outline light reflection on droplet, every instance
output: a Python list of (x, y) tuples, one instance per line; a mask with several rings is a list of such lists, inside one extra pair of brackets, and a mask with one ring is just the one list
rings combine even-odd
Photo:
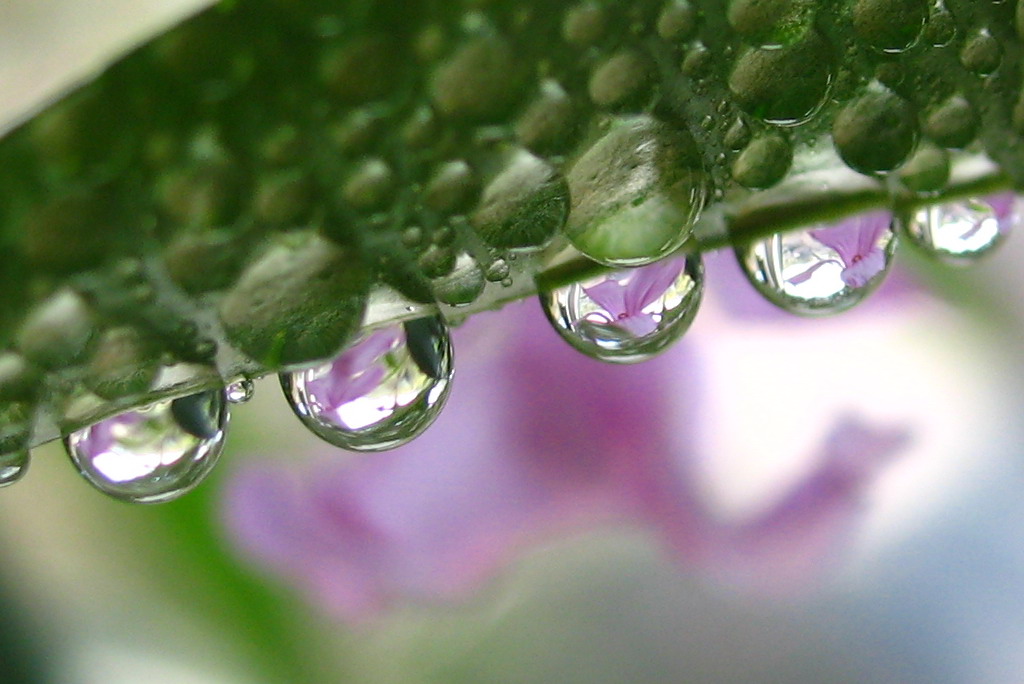
[(296, 414), (309, 429), (329, 443), (354, 451), (380, 451), (401, 446), (422, 433), (438, 416), (447, 399), (453, 375), (451, 344), (447, 326), (440, 317), (431, 317), (365, 333), (351, 346), (331, 362), (313, 368), (281, 374), (280, 378), (285, 395)]
[(214, 467), (223, 446), (227, 415), (225, 392), (218, 390), (155, 403), (141, 409), (127, 412), (77, 431), (65, 437), (64, 444), (76, 468), (97, 489), (117, 499), (135, 503), (161, 503), (175, 499), (197, 486)]
[(915, 212), (904, 228), (908, 239), (933, 256), (945, 262), (959, 265), (971, 263), (989, 253), (1004, 242), (1005, 238), (1024, 218), (1024, 205), (1013, 193), (1001, 193), (981, 198), (973, 198), (921, 208)]
[(26, 450), (0, 455), (0, 487), (5, 487), (13, 484), (21, 479), (26, 474), (29, 464), (29, 452)]
[(774, 236), (736, 251), (741, 267), (754, 287), (772, 303), (790, 312), (805, 315), (823, 315), (845, 311), (865, 299), (883, 280), (891, 265), (896, 242), (892, 227), (892, 216), (887, 212), (877, 211), (867, 213), (830, 225), (824, 225)]
[(236, 404), (241, 404), (246, 403), (251, 400), (254, 395), (255, 387), (253, 380), (246, 378), (229, 384), (226, 388), (226, 398), (229, 403)]
[(667, 259), (649, 266), (615, 272), (540, 295), (542, 307), (556, 331), (575, 348), (594, 358), (611, 363), (635, 363), (649, 359), (666, 349), (683, 335), (696, 315), (703, 291), (703, 269), (699, 255)]

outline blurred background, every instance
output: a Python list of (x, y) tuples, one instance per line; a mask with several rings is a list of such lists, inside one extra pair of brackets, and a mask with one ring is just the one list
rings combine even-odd
[[(452, 591), (409, 590), (387, 557), (371, 559), (359, 578), (316, 555), (317, 577), (279, 571), (257, 560), (226, 519), (225, 500), (252, 467), (305, 475), (360, 467), (363, 458), (334, 452), (298, 425), (272, 378), (258, 383), (254, 400), (235, 409), (229, 443), (214, 476), (197, 491), (169, 505), (140, 508), (108, 500), (79, 479), (58, 444), (35, 450), (28, 477), (0, 493), (0, 682), (170, 682), (619, 683), (632, 682), (967, 682), (1007, 684), (1024, 680), (1024, 457), (1021, 453), (1024, 308), (1020, 298), (1024, 236), (1017, 234), (997, 253), (968, 271), (927, 264), (905, 248), (892, 287), (847, 316), (811, 321), (737, 309), (730, 254), (710, 259), (707, 302), (683, 344), (687, 360), (670, 391), (701, 406), (699, 412), (680, 411), (680, 422), (697, 419), (678, 455), (710, 521), (755, 519), (813, 472), (836, 416), (854, 414), (873, 424), (907, 430), (911, 441), (868, 482), (841, 523), (823, 528), (835, 537), (800, 579), (779, 588), (770, 576), (776, 567), (743, 555), (736, 563), (708, 563), (682, 555), (655, 525), (604, 509), (600, 497), (540, 516), (508, 514), (517, 529), (493, 533), (495, 562)], [(199, 5), (193, 0), (5, 0), (0, 9), (0, 121), (14, 122), (129, 40)], [(385, 601), (354, 610), (340, 599), (356, 581), (393, 587)], [(556, 485), (528, 480), (519, 493), (498, 490), (507, 509), (536, 507), (535, 492)], [(474, 432), (479, 415), (445, 415), (447, 433)], [(484, 373), (501, 358), (469, 352), (465, 373)], [(491, 460), (512, 452), (525, 435), (499, 433)], [(375, 505), (416, 512), (399, 486)], [(453, 459), (462, 486), (473, 487), (472, 459)], [(429, 499), (434, 491), (429, 471), (411, 496)], [(285, 504), (271, 497), (254, 502), (273, 514)], [(477, 323), (478, 330), (505, 325), (499, 313)], [(351, 554), (376, 553), (381, 547), (354, 545)], [(557, 486), (588, 475), (568, 470)], [(458, 527), (444, 530), (444, 545), (459, 537)], [(329, 527), (315, 543), (331, 547)], [(418, 459), (413, 445), (399, 458)], [(453, 438), (453, 454), (466, 446)]]

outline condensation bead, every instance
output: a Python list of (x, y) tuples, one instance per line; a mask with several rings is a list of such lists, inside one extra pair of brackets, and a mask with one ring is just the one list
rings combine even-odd
[(926, 0), (857, 0), (853, 10), (853, 24), (857, 36), (876, 49), (886, 52), (901, 52), (912, 46), (917, 40), (928, 16), (928, 5)]
[(779, 125), (797, 125), (809, 119), (823, 104), (833, 77), (834, 63), (833, 50), (825, 40), (812, 31), (799, 43), (779, 49), (756, 48), (745, 50), (737, 60), (729, 77), (729, 86), (742, 108), (768, 122)]
[(357, 38), (346, 44), (329, 50), (321, 59), (320, 70), (321, 79), (335, 98), (341, 101), (358, 104), (384, 96), (395, 81), (395, 73), (399, 65), (397, 58), (399, 52), (391, 39), (381, 34)]
[(9, 352), (0, 352), (0, 403), (34, 399), (40, 389), (39, 378), (39, 369), (30, 364), (24, 357), (17, 353), (8, 351)]
[(987, 75), (996, 71), (1002, 60), (1002, 49), (998, 42), (988, 31), (983, 29), (972, 35), (965, 43), (961, 51), (960, 59), (966, 69), (980, 75)]
[(503, 259), (499, 258), (490, 263), (485, 271), (485, 278), (490, 282), (500, 282), (509, 277), (510, 271), (510, 265)]
[(214, 226), (232, 223), (237, 217), (242, 206), (243, 180), (238, 168), (226, 161), (199, 163), (165, 173), (158, 182), (157, 193), (160, 203), (168, 219), (174, 223), (189, 226)]
[(247, 251), (238, 235), (229, 230), (211, 230), (182, 232), (173, 239), (164, 251), (163, 258), (168, 274), (176, 285), (192, 295), (227, 288), (233, 283), (244, 266)]
[(465, 208), (475, 197), (479, 189), (479, 181), (472, 167), (463, 160), (457, 160), (444, 163), (438, 167), (425, 186), (423, 193), (423, 201), (426, 206), (439, 212), (450, 213)]
[(290, 226), (298, 223), (311, 213), (313, 194), (311, 183), (303, 170), (296, 169), (272, 173), (261, 179), (257, 184), (254, 201), (254, 214), (257, 219), (272, 226)]
[(457, 257), (454, 268), (449, 275), (434, 280), (431, 284), (435, 295), (440, 302), (455, 307), (468, 305), (477, 299), (483, 291), (486, 284), (484, 274), (474, 259), (464, 252)]
[(561, 151), (571, 144), (577, 115), (577, 109), (569, 95), (557, 81), (547, 79), (541, 83), (539, 93), (516, 122), (515, 131), (521, 145), (537, 153)]
[(151, 387), (159, 369), (158, 355), (152, 345), (140, 335), (136, 329), (129, 327), (119, 327), (106, 330), (99, 338), (94, 351), (86, 367), (85, 384), (96, 394), (102, 398), (111, 400), (145, 392)]
[(7, 454), (22, 451), (27, 448), (31, 436), (34, 406), (30, 401), (9, 401), (0, 403), (0, 454)]
[(941, 9), (934, 10), (925, 27), (923, 34), (924, 39), (930, 44), (935, 47), (943, 47), (949, 45), (957, 35), (957, 30), (956, 21), (950, 13)]
[(786, 175), (792, 163), (793, 155), (792, 145), (780, 135), (766, 135), (754, 139), (746, 149), (738, 156), (733, 165), (732, 172), (734, 179), (741, 184), (750, 188), (767, 188), (776, 184)]
[(809, 28), (813, 15), (813, 3), (809, 0), (730, 0), (727, 17), (730, 24), (745, 40), (756, 45), (776, 47), (791, 44), (802, 37)]
[(73, 290), (63, 290), (55, 294), (32, 310), (18, 332), (16, 339), (16, 346), (28, 360), (47, 368), (60, 368), (70, 365), (83, 356), (94, 334), (95, 326), (93, 313), (83, 298)]
[(395, 177), (390, 167), (384, 160), (375, 158), (366, 160), (360, 164), (347, 180), (342, 189), (342, 198), (351, 206), (357, 209), (368, 211), (378, 208), (388, 202), (392, 197), (395, 186)]
[(935, 192), (945, 187), (950, 177), (950, 161), (949, 152), (930, 143), (926, 143), (921, 145), (912, 157), (899, 171), (900, 179), (907, 188), (916, 192)]
[(502, 168), (486, 186), (477, 209), (470, 218), (471, 225), (488, 245), (498, 248), (535, 248), (546, 244), (565, 223), (569, 202), (569, 192), (564, 178), (552, 165), (524, 150), (516, 150), (508, 154)]
[(928, 113), (924, 120), (923, 130), (924, 134), (941, 146), (949, 148), (963, 148), (970, 144), (977, 137), (981, 123), (980, 118), (971, 104), (963, 96), (955, 95), (945, 101)]
[(876, 83), (863, 94), (845, 107), (837, 116), (833, 125), (833, 139), (837, 150), (844, 161), (852, 168), (862, 173), (869, 174), (890, 171), (900, 166), (914, 151), (918, 139), (917, 118), (912, 105), (882, 85)]
[(707, 76), (710, 71), (714, 58), (710, 51), (707, 47), (700, 43), (697, 43), (690, 48), (683, 60), (681, 67), (681, 73), (692, 78), (701, 78)]
[(29, 465), (29, 453), (26, 449), (10, 453), (0, 454), (0, 488), (14, 484), (22, 479), (27, 473)]
[(340, 152), (351, 154), (355, 154), (365, 151), (379, 135), (384, 125), (384, 118), (379, 112), (366, 108), (356, 108), (339, 121), (330, 126), (327, 132), (331, 141), (335, 144)]
[(645, 97), (652, 82), (653, 68), (648, 59), (637, 51), (625, 50), (613, 55), (599, 65), (592, 74), (587, 88), (591, 99), (599, 107), (616, 108), (637, 104)]
[(445, 276), (451, 273), (455, 267), (456, 261), (456, 255), (452, 249), (441, 247), (437, 245), (430, 245), (420, 256), (418, 260), (420, 268), (425, 276), (429, 278), (437, 278)]
[(705, 178), (691, 138), (685, 133), (645, 115), (614, 120), (606, 134), (598, 140), (577, 160), (568, 173), (568, 177), (572, 206), (565, 234), (583, 254), (596, 261), (615, 266), (641, 265), (657, 260), (680, 246), (687, 238), (703, 207), (707, 190)]
[(749, 142), (751, 138), (751, 133), (750, 128), (742, 118), (738, 118), (728, 129), (725, 136), (724, 141), (728, 148), (732, 150), (739, 150), (744, 148)]
[(463, 45), (445, 62), (438, 67), (430, 81), (430, 90), (433, 102), (441, 113), (449, 117), (472, 119), (489, 119), (503, 114), (515, 101), (521, 84), (518, 61), (510, 45), (501, 38), (487, 36), (475, 38)]
[(219, 314), (228, 337), (237, 348), (271, 368), (305, 363), (331, 357), (357, 330), (361, 322), (370, 283), (370, 275), (361, 260), (355, 259), (350, 251), (337, 246), (314, 234), (298, 233), (282, 236), (248, 267), (221, 302)]
[(697, 12), (688, 0), (671, 0), (663, 8), (657, 20), (657, 30), (660, 37), (666, 40), (681, 41), (692, 38), (697, 28)]
[(562, 27), (562, 35), (566, 42), (581, 47), (595, 44), (602, 38), (607, 27), (607, 13), (600, 5), (594, 2), (585, 2), (569, 9), (565, 15)]
[[(114, 239), (118, 234), (118, 225), (105, 216), (98, 201), (77, 195), (71, 195), (48, 201), (35, 207), (27, 213), (20, 228), (24, 253), (29, 263), (42, 270), (60, 273), (78, 272), (96, 266), (107, 256)], [(99, 225), (105, 226), (103, 231), (93, 229)]]

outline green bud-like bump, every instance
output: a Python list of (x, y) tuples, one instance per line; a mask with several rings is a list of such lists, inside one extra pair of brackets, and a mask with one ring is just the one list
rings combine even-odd
[(219, 308), (221, 321), (232, 344), (241, 351), (270, 368), (297, 366), (332, 357), (359, 329), (365, 308), (370, 281), (369, 271), (346, 249), (338, 246), (313, 233), (286, 235), (269, 246), (244, 272), (232, 289), (225, 296)]
[(472, 226), (489, 245), (499, 248), (533, 248), (545, 245), (564, 224), (568, 212), (569, 192), (565, 179), (552, 165), (524, 150), (515, 150), (506, 155), (501, 166), (485, 188), (478, 208), (471, 218)]
[(866, 174), (891, 171), (900, 166), (914, 150), (918, 140), (917, 117), (911, 104), (891, 91), (876, 83), (863, 94), (844, 108), (836, 118), (833, 128), (833, 137), (836, 148), (842, 158), (851, 168)]
[(94, 333), (94, 317), (88, 305), (80, 295), (70, 290), (62, 290), (38, 305), (29, 315), (17, 333), (16, 346), (28, 360), (47, 368), (62, 368), (70, 365), (82, 357)]

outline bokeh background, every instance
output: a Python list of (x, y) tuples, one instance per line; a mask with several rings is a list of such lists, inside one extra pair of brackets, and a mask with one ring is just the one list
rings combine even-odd
[[(193, 494), (164, 507), (134, 507), (108, 500), (80, 480), (56, 444), (36, 450), (27, 479), (0, 494), (0, 681), (91, 683), (434, 682), (456, 683), (865, 682), (1010, 684), (1024, 680), (1024, 483), (1022, 361), (1024, 236), (1018, 234), (998, 253), (970, 270), (933, 266), (903, 249), (896, 286), (845, 317), (821, 321), (738, 314), (725, 266), (711, 267), (707, 302), (685, 342), (699, 360), (702, 412), (695, 470), (710, 513), (725, 520), (756, 515), (813, 468), (816, 448), (834, 417), (845, 412), (910, 430), (913, 442), (872, 482), (856, 524), (818, 570), (785, 589), (681, 562), (645, 525), (601, 522), (562, 531), (541, 528), (480, 586), (456, 599), (397, 601), (359, 620), (345, 619), (240, 552), (223, 522), (224, 491), (252, 464), (284, 463), (298, 472), (326, 462), (341, 469), (354, 463), (308, 435), (290, 413), (273, 379), (259, 383), (254, 401), (235, 410), (229, 445), (213, 478)], [(0, 121), (13, 122), (127, 42), (201, 4), (192, 0), (4, 0), (0, 9)]]

